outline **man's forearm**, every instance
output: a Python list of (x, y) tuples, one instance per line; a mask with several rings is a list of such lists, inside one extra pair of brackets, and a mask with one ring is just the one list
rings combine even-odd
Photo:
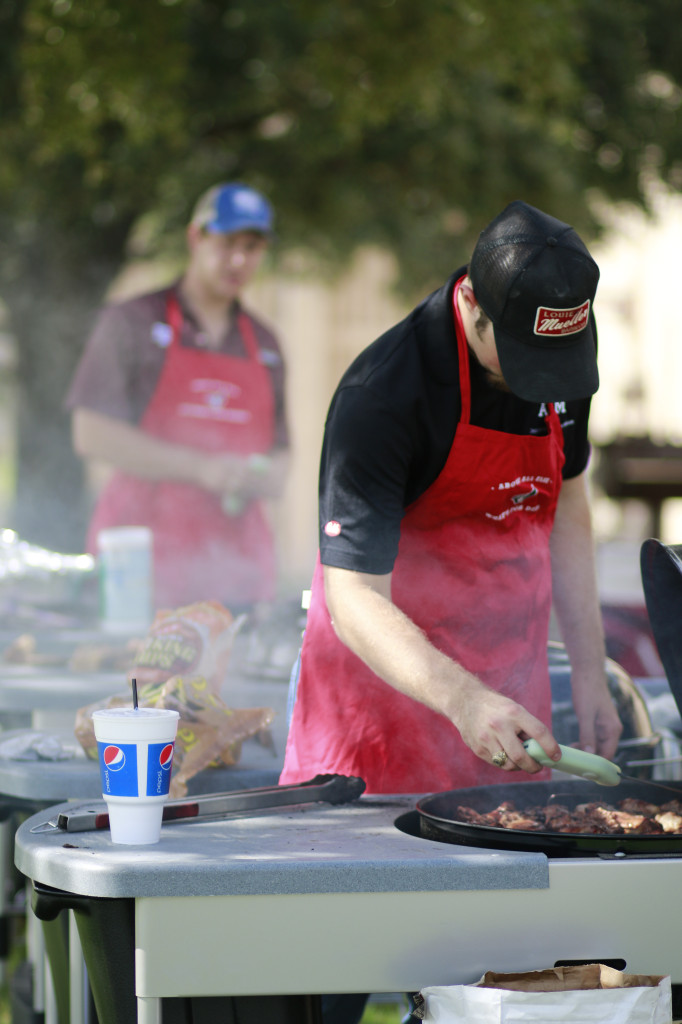
[(115, 468), (149, 480), (168, 480), (179, 482), (195, 483), (198, 474), (197, 453), (190, 449), (156, 438), (133, 425), (86, 409), (75, 409), (72, 420), (72, 433), (74, 449), (82, 458), (99, 460)]
[(622, 727), (608, 687), (603, 629), (596, 581), (594, 548), (586, 483), (584, 476), (566, 482), (562, 489), (551, 539), (554, 602), (559, 624), (571, 664), (571, 682), (573, 702), (578, 721), (580, 746), (608, 758), (614, 756)]
[(390, 576), (378, 577), (325, 567), (325, 590), (328, 608), (339, 639), (350, 648), (381, 678), (397, 689), (449, 718), (455, 717), (461, 695), (460, 691), (473, 677), (431, 644), (421, 630), (390, 600)]
[(397, 690), (448, 718), (459, 732), (464, 742), (478, 756), (490, 764), (494, 752), (504, 750), (509, 756), (508, 769), (518, 767), (531, 772), (539, 770), (539, 765), (527, 754), (522, 745), (523, 739), (534, 736), (550, 756), (559, 757), (558, 747), (548, 728), (516, 702), (494, 691), (461, 665), (436, 648), (418, 626), (391, 602), (389, 576), (376, 576), (325, 566), (324, 572), (327, 606), (337, 635), (375, 674)]
[(594, 544), (589, 503), (584, 475), (564, 483), (560, 496), (551, 542), (553, 593), (554, 606), (564, 642), (574, 670), (603, 671), (605, 655), (604, 638), (596, 578)]
[(74, 449), (82, 458), (102, 461), (114, 468), (151, 481), (165, 481), (193, 484), (224, 497), (234, 496), (239, 506), (255, 498), (273, 498), (281, 494), (288, 466), (287, 452), (279, 451), (269, 455), (237, 455), (219, 452), (212, 454), (157, 438), (136, 426), (84, 408), (78, 408), (73, 413), (72, 430)]

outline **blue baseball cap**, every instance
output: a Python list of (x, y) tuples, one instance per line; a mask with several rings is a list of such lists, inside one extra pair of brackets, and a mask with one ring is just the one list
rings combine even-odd
[(272, 234), (273, 220), (273, 211), (271, 205), (259, 192), (241, 182), (215, 185), (201, 196), (196, 205), (190, 222), (212, 233), (229, 233), (252, 230), (268, 235)]

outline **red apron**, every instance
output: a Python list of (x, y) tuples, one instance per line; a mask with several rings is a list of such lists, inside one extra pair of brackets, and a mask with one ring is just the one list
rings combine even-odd
[[(116, 525), (147, 525), (154, 533), (155, 606), (174, 607), (196, 601), (214, 599), (235, 607), (273, 598), (275, 562), (273, 539), (261, 503), (251, 502), (239, 516), (229, 518), (222, 509), (221, 497), (189, 484), (151, 481), (117, 471), (99, 498), (89, 530), (88, 549), (94, 552), (98, 530)], [(274, 402), (269, 374), (259, 359), (259, 349), (252, 323), (244, 313), (237, 320), (246, 349), (245, 359), (180, 345), (183, 319), (176, 295), (170, 294), (167, 304), (167, 319), (173, 331), (157, 387), (139, 425), (141, 429), (157, 438), (211, 453), (251, 454), (269, 452), (274, 439)]]
[[(472, 426), (468, 347), (456, 301), (458, 285), (454, 295), (462, 412), (448, 460), (435, 482), (406, 511), (392, 581), (392, 599), (427, 635), (432, 643), (496, 690), (517, 701), (546, 724), (551, 725), (551, 696), (547, 660), (547, 641), (551, 601), (550, 537), (561, 481), (563, 439), (556, 410), (549, 406), (547, 435), (513, 435)], [(281, 783), (299, 782), (321, 772), (362, 776), (370, 793), (420, 793), (532, 778), (526, 772), (509, 775), (481, 760), (466, 746), (449, 720), (384, 683), (336, 637), (325, 603), (321, 564), (317, 562), (302, 653), (301, 671)]]

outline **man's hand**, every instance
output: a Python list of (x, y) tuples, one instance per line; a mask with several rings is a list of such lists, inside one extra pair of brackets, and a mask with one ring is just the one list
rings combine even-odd
[(579, 725), (579, 736), (578, 745), (581, 749), (598, 754), (608, 759), (613, 759), (623, 727), (607, 686), (605, 673), (600, 673), (598, 680), (585, 678), (575, 671), (572, 675), (572, 686), (573, 702)]
[(236, 515), (249, 501), (256, 499), (270, 499), (279, 497), (283, 489), (289, 466), (288, 452), (280, 450), (269, 454), (254, 453), (247, 455), (211, 454), (197, 454), (197, 482), (199, 486), (222, 497), (226, 511), (233, 506)]
[(231, 495), (239, 495), (242, 490), (247, 471), (246, 457), (223, 454), (209, 454), (196, 452), (196, 477), (194, 482), (203, 489), (222, 496)]
[(542, 768), (525, 750), (522, 742), (530, 738), (535, 738), (550, 758), (558, 760), (560, 756), (559, 746), (548, 728), (519, 704), (489, 688), (471, 676), (469, 683), (465, 688), (461, 707), (452, 717), (453, 722), (467, 746), (479, 757), (488, 763), (493, 763), (493, 755), (503, 750), (507, 757), (503, 770), (510, 771), (521, 770), (534, 773)]

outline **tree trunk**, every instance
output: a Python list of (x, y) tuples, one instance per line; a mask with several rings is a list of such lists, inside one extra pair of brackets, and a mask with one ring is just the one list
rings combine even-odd
[(83, 552), (90, 509), (83, 465), (73, 451), (70, 433), (70, 416), (64, 405), (69, 384), (101, 296), (101, 290), (92, 288), (89, 296), (79, 280), (77, 288), (52, 290), (32, 284), (31, 290), (21, 289), (9, 298), (11, 325), (17, 344), (17, 444), (16, 491), (9, 525), (24, 539), (56, 551)]

